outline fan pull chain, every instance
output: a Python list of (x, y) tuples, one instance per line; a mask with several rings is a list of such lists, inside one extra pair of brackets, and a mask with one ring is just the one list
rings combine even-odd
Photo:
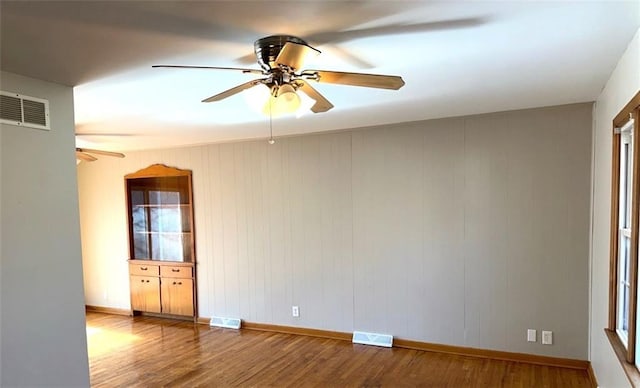
[(269, 100), (269, 119), (270, 137), (268, 143), (271, 145), (275, 144), (275, 140), (273, 138), (272, 118), (272, 99), (270, 95)]

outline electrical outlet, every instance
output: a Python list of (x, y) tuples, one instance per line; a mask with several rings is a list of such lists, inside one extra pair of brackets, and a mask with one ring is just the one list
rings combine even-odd
[(292, 316), (295, 317), (299, 317), (299, 307), (297, 306), (292, 306)]
[(528, 329), (527, 332), (527, 341), (530, 342), (535, 342), (537, 341), (536, 337), (537, 335), (537, 331), (534, 329)]
[(553, 343), (553, 332), (551, 331), (542, 331), (542, 344), (548, 345), (552, 345)]

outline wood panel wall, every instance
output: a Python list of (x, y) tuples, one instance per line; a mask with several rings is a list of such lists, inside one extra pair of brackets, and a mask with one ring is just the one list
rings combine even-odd
[[(193, 170), (197, 255), (199, 316), (237, 316), (248, 321), (340, 331), (362, 330), (387, 333), (417, 341), (582, 359), (587, 359), (588, 329), (588, 263), (591, 131), (591, 103), (403, 124), (334, 133), (288, 137), (268, 146), (267, 141), (252, 141), (164, 150), (129, 152), (122, 161), (105, 158), (78, 167), (86, 298), (87, 304), (128, 309), (126, 230), (122, 176), (156, 162)], [(554, 330), (554, 346), (526, 342), (526, 329)], [(291, 305), (300, 306), (300, 318), (291, 317)]]

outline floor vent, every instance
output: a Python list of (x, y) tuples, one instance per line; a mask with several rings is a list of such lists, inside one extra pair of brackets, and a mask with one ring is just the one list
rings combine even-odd
[(0, 91), (0, 123), (8, 124), (46, 130), (50, 130), (49, 113), (49, 101), (47, 100), (4, 91)]
[(236, 329), (239, 329), (241, 325), (241, 320), (236, 318), (232, 318), (216, 317), (215, 316), (211, 318), (210, 322), (210, 326), (217, 327)]
[(393, 339), (392, 335), (354, 331), (352, 341), (354, 343), (386, 347), (392, 347)]

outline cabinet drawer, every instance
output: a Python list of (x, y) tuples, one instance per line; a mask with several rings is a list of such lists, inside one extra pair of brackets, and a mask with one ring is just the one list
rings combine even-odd
[(137, 264), (130, 264), (129, 269), (130, 275), (153, 276), (159, 276), (159, 265)]
[(192, 267), (182, 266), (161, 266), (160, 273), (161, 277), (178, 278), (192, 278)]

